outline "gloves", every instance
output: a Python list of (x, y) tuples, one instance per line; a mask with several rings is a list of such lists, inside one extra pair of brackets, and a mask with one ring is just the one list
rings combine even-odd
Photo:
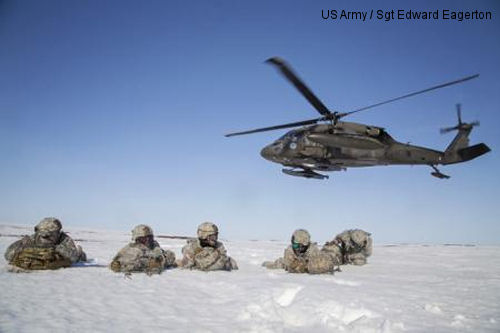
[(203, 270), (208, 270), (219, 258), (219, 252), (213, 248), (209, 247), (205, 248), (194, 256), (195, 267), (196, 266)]

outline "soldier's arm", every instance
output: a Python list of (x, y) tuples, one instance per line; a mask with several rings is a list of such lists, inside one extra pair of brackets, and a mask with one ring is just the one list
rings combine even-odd
[(196, 267), (202, 270), (220, 270), (224, 269), (226, 264), (227, 258), (225, 255), (221, 256), (220, 252), (216, 249), (209, 247), (203, 248), (200, 252), (196, 254), (194, 258), (194, 262)]
[(283, 262), (285, 266), (285, 268), (295, 260), (295, 256), (292, 249), (289, 247), (285, 249), (283, 258)]
[(139, 262), (140, 251), (131, 247), (130, 245), (127, 245), (118, 252), (113, 259), (109, 266), (109, 268), (115, 272), (130, 272), (136, 270), (136, 267)]
[(222, 256), (226, 256), (227, 254), (227, 252), (223, 244), (224, 243), (218, 242), (217, 241), (216, 249), (219, 253)]
[(195, 263), (194, 264), (195, 249), (192, 243), (188, 242), (182, 249), (183, 258), (181, 260), (177, 261), (178, 266), (185, 268), (190, 268), (194, 267)]
[(64, 257), (69, 259), (73, 263), (78, 262), (81, 254), (79, 250), (72, 239), (66, 233), (62, 233), (61, 235), (61, 239), (60, 243), (56, 245), (56, 251)]
[(120, 261), (121, 257), (121, 251), (119, 251), (115, 256), (111, 262), (109, 266), (110, 269), (115, 272), (120, 272), (121, 270), (121, 265)]
[(219, 253), (219, 258), (216, 263), (215, 266), (223, 265), (223, 270), (231, 271), (232, 270), (238, 270), (238, 266), (235, 260), (227, 255), (227, 251), (222, 243), (218, 242), (217, 250)]
[(166, 266), (165, 261), (166, 263), (166, 259), (164, 255), (164, 251), (161, 247), (157, 246), (152, 252), (147, 255), (147, 261), (145, 269), (145, 272), (149, 275), (154, 274), (158, 274), (162, 273)]
[(113, 272), (120, 272), (121, 270), (121, 265), (118, 259), (115, 257), (110, 264), (109, 267)]
[(294, 273), (303, 273), (307, 272), (307, 262), (304, 258), (298, 257), (294, 254), (292, 249), (288, 247), (285, 251), (284, 260), (285, 269), (289, 272)]
[(155, 242), (154, 240), (154, 249), (153, 251), (155, 256), (157, 255), (162, 257), (163, 268), (167, 268), (169, 267), (176, 266), (176, 262), (175, 253), (172, 251), (163, 249), (156, 240)]
[(291, 273), (307, 273), (308, 271), (308, 266), (307, 261), (302, 258), (297, 258), (297, 259), (293, 261), (288, 265), (286, 267), (287, 271)]

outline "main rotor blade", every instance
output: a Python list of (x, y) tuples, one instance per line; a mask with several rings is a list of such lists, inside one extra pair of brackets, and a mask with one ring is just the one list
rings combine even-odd
[(274, 130), (287, 128), (314, 124), (319, 121), (324, 120), (324, 116), (320, 118), (312, 119), (298, 122), (290, 123), (279, 125), (268, 127), (250, 130), (246, 131), (230, 133), (225, 135), (225, 137), (229, 137), (234, 136), (261, 132)]
[(427, 92), (463, 82), (479, 77), (479, 73), (474, 75), (468, 76), (463, 78), (445, 83), (415, 92), (398, 97), (385, 101), (364, 107), (348, 112), (344, 113), (340, 113), (338, 116), (339, 118), (358, 112), (386, 104), (399, 100), (410, 97)]
[(292, 70), (290, 66), (286, 62), (280, 58), (276, 57), (272, 57), (265, 61), (277, 67), (281, 72), (296, 88), (313, 106), (320, 114), (325, 116), (330, 114), (330, 111), (328, 109), (319, 99), (304, 83)]

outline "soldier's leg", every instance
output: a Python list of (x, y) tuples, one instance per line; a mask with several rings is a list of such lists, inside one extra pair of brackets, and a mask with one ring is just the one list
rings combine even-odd
[(364, 254), (360, 253), (357, 253), (353, 254), (349, 254), (348, 257), (348, 262), (354, 265), (365, 265), (367, 262), (366, 256)]
[(274, 261), (265, 261), (262, 265), (262, 266), (267, 268), (268, 269), (284, 269), (285, 267), (284, 263), (283, 258), (279, 258)]

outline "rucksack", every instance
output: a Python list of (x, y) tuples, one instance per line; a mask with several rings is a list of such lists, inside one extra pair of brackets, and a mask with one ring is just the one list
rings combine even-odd
[(71, 266), (71, 260), (63, 256), (56, 251), (54, 247), (26, 247), (17, 253), (12, 259), (10, 263), (11, 264), (18, 267), (29, 270), (52, 270)]

